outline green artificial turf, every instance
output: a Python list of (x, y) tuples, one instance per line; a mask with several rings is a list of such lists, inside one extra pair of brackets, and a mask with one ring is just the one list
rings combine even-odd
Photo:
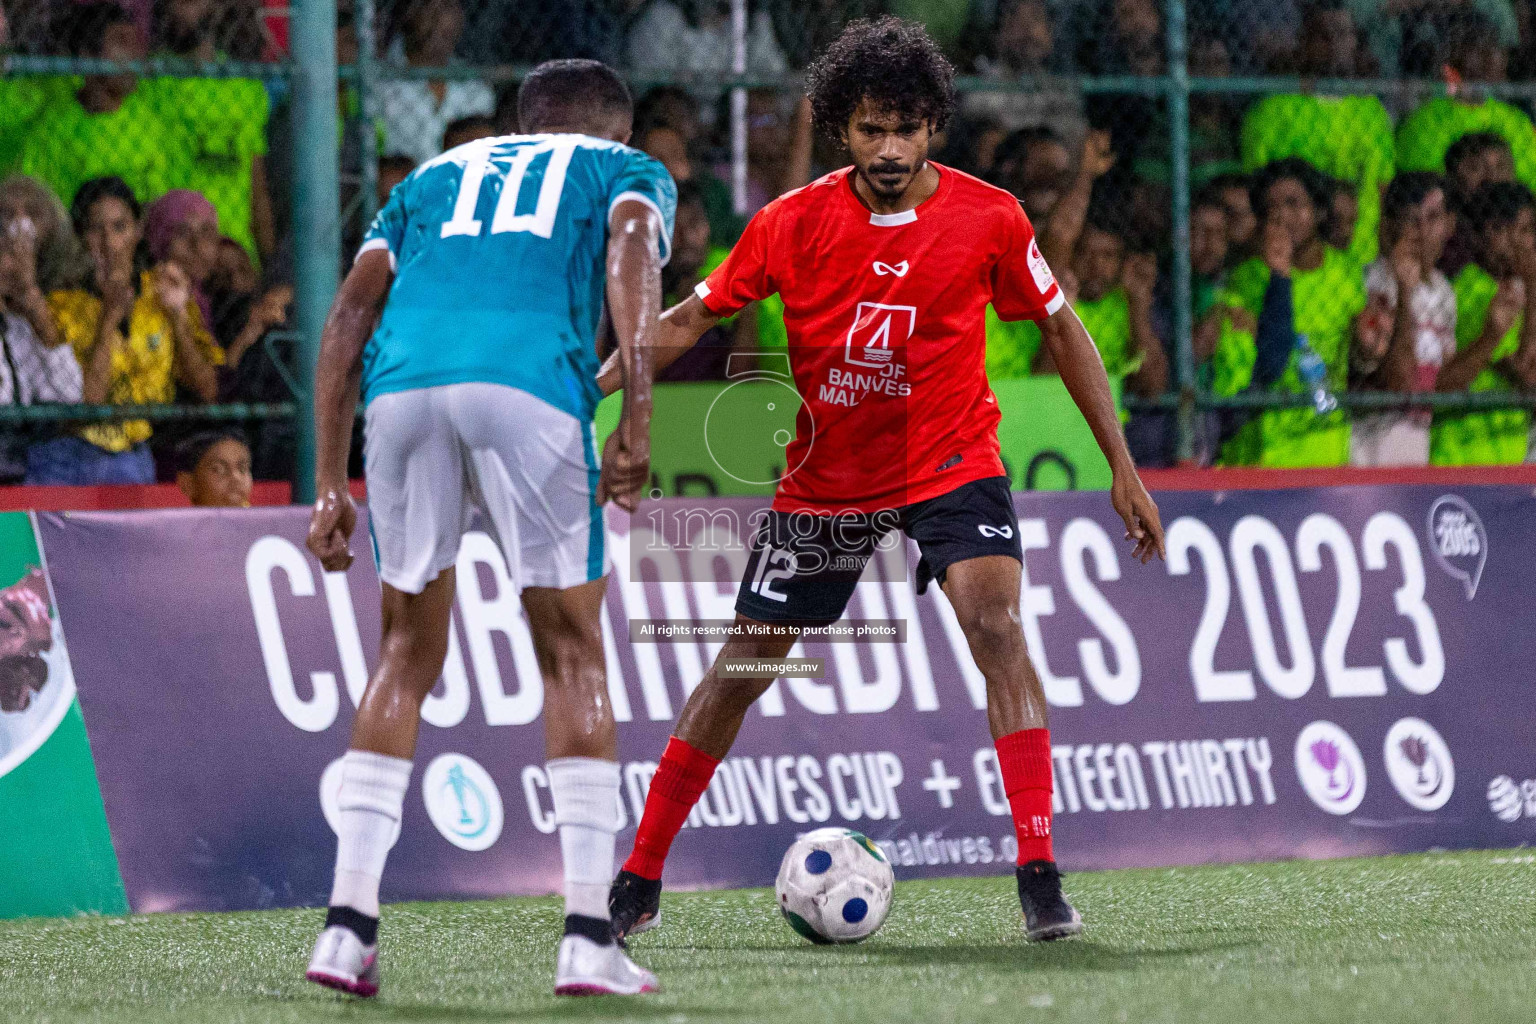
[(666, 895), (663, 927), (632, 942), (635, 959), (659, 972), (665, 992), (635, 999), (556, 1000), (550, 993), (560, 904), (550, 899), (387, 906), (381, 931), (384, 992), (367, 1003), (330, 993), (301, 980), (320, 911), (37, 920), (0, 923), (0, 1019), (11, 1021), (207, 1022), (631, 1020), (665, 1022), (827, 1021), (1274, 1022), (1531, 1022), (1536, 1016), (1536, 856), (1512, 852), (1077, 874), (1068, 878), (1068, 891), (1088, 922), (1084, 938), (1040, 947), (1023, 942), (1012, 878), (901, 883), (886, 928), (862, 946), (815, 947), (791, 933), (765, 890)]

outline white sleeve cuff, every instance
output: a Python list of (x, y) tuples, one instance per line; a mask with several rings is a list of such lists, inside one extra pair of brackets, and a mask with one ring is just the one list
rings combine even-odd
[(381, 237), (375, 237), (366, 240), (359, 249), (354, 259), (354, 263), (366, 252), (384, 249), (388, 254), (391, 272), (397, 271), (396, 255), (390, 247), (388, 241)]
[(1045, 312), (1047, 316), (1054, 314), (1065, 305), (1066, 302), (1064, 293), (1058, 285), (1055, 291), (1055, 295), (1046, 303)]
[(695, 286), (694, 291), (701, 301), (706, 300), (712, 293), (706, 281), (701, 281)]
[(611, 218), (614, 209), (622, 202), (631, 200), (640, 202), (650, 208), (657, 216), (660, 228), (661, 258), (663, 267), (669, 262), (671, 253), (671, 239), (667, 229), (666, 220), (659, 206), (651, 197), (640, 192), (631, 190), (623, 192), (613, 198), (608, 211)]

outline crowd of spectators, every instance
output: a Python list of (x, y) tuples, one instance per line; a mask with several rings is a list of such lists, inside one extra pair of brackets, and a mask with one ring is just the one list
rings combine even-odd
[[(1207, 83), (1236, 75), (1274, 75), (1305, 83), (1298, 92), (1196, 91), (1190, 101), (1192, 315), (1197, 387), (1220, 396), (1267, 390), (1310, 397), (1310, 403), (1256, 413), (1206, 413), (1197, 420), (1196, 456), (1201, 462), (1274, 466), (1506, 463), (1536, 459), (1528, 412), (1348, 411), (1334, 400), (1343, 391), (1536, 391), (1536, 130), (1522, 105), (1488, 97), (1480, 87), (1536, 73), (1536, 23), (1531, 4), (1494, 0), (1188, 0), (1190, 72)], [(268, 154), (268, 124), (287, 116), (282, 78), (9, 75), (0, 81), (0, 403), (181, 404), (287, 399), (285, 327), (292, 294), (284, 225), (290, 184), (281, 145)], [(1161, 0), (751, 0), (747, 72), (764, 80), (793, 74), (851, 18), (885, 11), (924, 22), (966, 79), (958, 116), (938, 143), (937, 160), (1014, 192), (1036, 225), (1043, 250), (1125, 394), (1151, 400), (1174, 386), (1170, 130), (1167, 106), (1157, 89), (1084, 90), (1081, 76), (1162, 76), (1167, 56)], [(745, 220), (733, 207), (726, 107), (717, 82), (732, 66), (729, 4), (707, 0), (379, 0), (377, 122), (364, 126), (352, 80), (338, 88), (346, 203), (356, 208), (363, 133), (377, 138), (377, 203), (418, 165), (463, 142), (517, 130), (511, 82), (473, 70), (567, 56), (600, 57), (628, 70), (640, 94), (633, 144), (663, 161), (679, 184), (677, 228), (663, 290), (679, 298), (724, 258)], [(153, 55), (207, 62), (278, 60), (286, 47), (286, 4), (264, 0), (0, 0), (0, 52), (131, 61)], [(186, 428), (133, 420), (62, 425), (0, 446), (0, 479), (44, 483), (137, 482), (184, 477)], [(749, 91), (747, 213), (843, 162), (832, 145), (812, 137), (808, 105), (789, 87)], [(720, 380), (732, 353), (785, 347), (782, 305), (770, 298), (717, 327), (665, 380)], [(995, 381), (1053, 373), (1036, 328), (988, 314), (986, 368)], [(1174, 417), (1157, 411), (1127, 417), (1127, 434), (1144, 464), (1167, 464), (1174, 456)], [(259, 477), (288, 474), (291, 428), (275, 421), (255, 428), (249, 456)], [(1338, 80), (1404, 77), (1446, 83), (1444, 94), (1328, 92)], [(339, 0), (338, 53), (349, 64), (358, 52), (350, 2)]]

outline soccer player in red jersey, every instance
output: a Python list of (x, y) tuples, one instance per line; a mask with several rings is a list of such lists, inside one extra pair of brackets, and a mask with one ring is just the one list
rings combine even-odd
[[(1029, 221), (1013, 195), (926, 159), (931, 138), (946, 125), (954, 102), (953, 69), (921, 27), (889, 17), (852, 23), (807, 72), (816, 125), (848, 148), (853, 165), (775, 200), (754, 217), (728, 259), (660, 321), (656, 364), (664, 367), (720, 320), (777, 291), (784, 304), (792, 370), (803, 402), (773, 507), (756, 537), (736, 604), (738, 633), (722, 647), (720, 658), (778, 659), (788, 654), (800, 627), (839, 619), (874, 546), (887, 531), (898, 527), (919, 544), (918, 591), (937, 580), (951, 603), (987, 688), (989, 722), (1018, 838), (1017, 884), (1029, 939), (1050, 940), (1080, 933), (1081, 918), (1063, 895), (1051, 845), (1051, 755), (1045, 694), (1026, 650), (1019, 612), (1022, 551), (997, 437), (1000, 414), (986, 378), (984, 312), (989, 301), (1004, 320), (1035, 319), (1060, 373), (1113, 469), (1111, 499), (1142, 562), (1164, 551), (1157, 507), (1142, 485), (1125, 444), (1102, 361), (1042, 256)], [(622, 937), (658, 924), (662, 868), (671, 843), (734, 740), (746, 712), (771, 680), (722, 677), (716, 663), (689, 697), (652, 781), (634, 847), (609, 896), (613, 928)], [(746, 626), (783, 625), (766, 636)], [(608, 372), (604, 390), (617, 388), (617, 372)]]

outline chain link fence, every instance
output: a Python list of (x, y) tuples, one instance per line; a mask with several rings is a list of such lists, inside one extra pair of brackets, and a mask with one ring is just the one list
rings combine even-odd
[[(550, 58), (586, 55), (623, 68), (638, 98), (634, 144), (660, 158), (681, 185), (677, 235), (664, 286), (677, 299), (724, 257), (752, 210), (844, 161), (826, 141), (812, 137), (798, 73), (853, 18), (888, 12), (925, 22), (960, 73), (960, 111), (935, 156), (1016, 194), (1127, 399), (1127, 434), (1144, 464), (1342, 465), (1507, 463), (1526, 460), (1536, 372), (1536, 244), (1530, 188), (1536, 187), (1531, 4), (1489, 0), (748, 0), (739, 73), (731, 4), (707, 0), (336, 0), (343, 253), (350, 253), (390, 188), (422, 162), (465, 140), (516, 130), (515, 85), (530, 66)], [(28, 174), (64, 204), (23, 203), (0, 185), (0, 220), (33, 222), (38, 283), (80, 360), (82, 401), (94, 406), (169, 403), (213, 416), (273, 412), (277, 419), (252, 422), (260, 475), (286, 476), (292, 469), (293, 354), (285, 316), (293, 275), (291, 78), (288, 5), (274, 0), (0, 0), (9, 70), (0, 86), (0, 175)], [(173, 359), (127, 368), (101, 379), (89, 302), (54, 298), (72, 290), (101, 305), (112, 281), (171, 262), (183, 268), (201, 332), (186, 346), (166, 324)], [(71, 206), (87, 180), (117, 175), (146, 207), (132, 261), (115, 263)], [(782, 308), (772, 299), (734, 319), (668, 372), (675, 381), (721, 378), (730, 354), (785, 345)], [(1048, 372), (1034, 327), (988, 320), (988, 372), (998, 379)], [(4, 415), (12, 480), (44, 432), (90, 439), (93, 427), (17, 427), (38, 416)], [(32, 326), (13, 260), (2, 267), (9, 339)], [(148, 437), (165, 474), (177, 428), (169, 421), (119, 430), (115, 445)], [(745, 160), (734, 162), (731, 87), (743, 89)], [(69, 401), (69, 391), (12, 389), (10, 401)], [(216, 383), (182, 365), (200, 350)]]

